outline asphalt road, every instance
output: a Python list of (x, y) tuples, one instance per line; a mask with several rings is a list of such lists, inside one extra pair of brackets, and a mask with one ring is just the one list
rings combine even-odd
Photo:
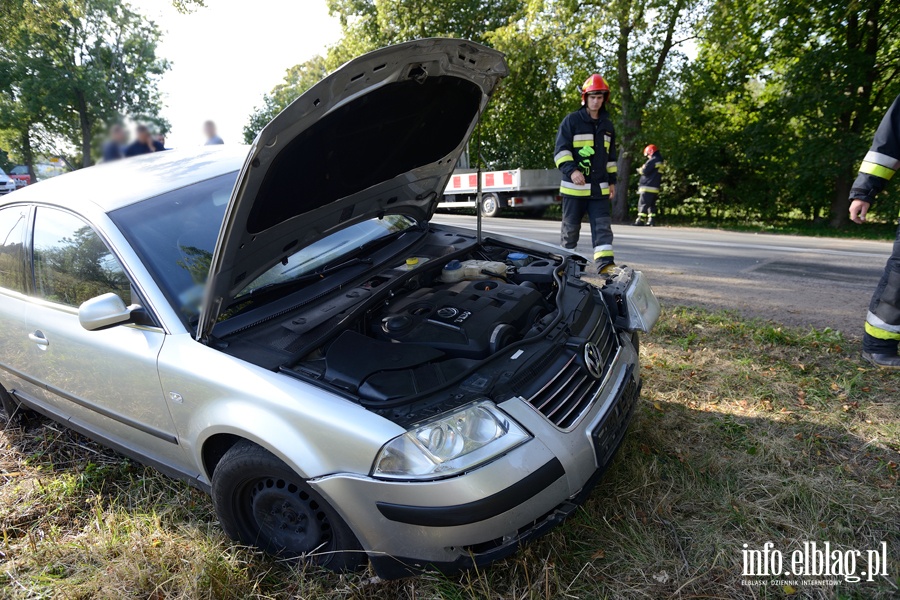
[[(713, 309), (731, 309), (746, 317), (755, 317), (789, 325), (838, 329), (850, 338), (858, 339), (869, 300), (891, 250), (891, 242), (885, 242), (729, 232), (694, 228), (614, 226), (616, 263), (629, 265), (647, 274), (655, 292), (664, 305), (697, 305)], [(483, 230), (517, 236), (559, 244), (559, 222), (500, 218), (483, 220)], [(433, 219), (437, 222), (475, 227), (475, 216), (439, 214)], [(585, 222), (577, 250), (587, 256), (591, 254), (589, 227)]]

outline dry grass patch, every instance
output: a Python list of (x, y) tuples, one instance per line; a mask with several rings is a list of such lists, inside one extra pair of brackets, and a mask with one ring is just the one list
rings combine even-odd
[[(378, 582), (368, 573), (343, 577), (277, 560), (230, 543), (219, 530), (207, 496), (101, 448), (61, 427), (38, 418), (0, 432), (0, 596), (14, 598), (289, 598), (360, 599), (735, 598), (891, 598), (900, 596), (900, 499), (897, 492), (900, 451), (900, 376), (865, 368), (857, 359), (858, 348), (832, 331), (801, 331), (694, 309), (670, 308), (642, 349), (645, 383), (638, 415), (611, 470), (583, 509), (556, 531), (494, 567), (449, 578), (433, 575), (396, 582)], [(889, 578), (825, 588), (741, 587), (741, 544), (756, 548), (768, 541), (787, 553), (803, 541), (829, 542), (844, 549), (869, 549), (888, 542)]]

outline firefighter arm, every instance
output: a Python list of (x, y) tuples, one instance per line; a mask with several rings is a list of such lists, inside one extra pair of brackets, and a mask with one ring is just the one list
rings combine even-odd
[(882, 120), (876, 132), (870, 149), (861, 162), (858, 175), (850, 191), (850, 200), (862, 200), (869, 204), (873, 202), (877, 194), (883, 190), (900, 167), (900, 96), (897, 97)]
[(614, 195), (613, 189), (617, 181), (617, 161), (618, 157), (615, 134), (614, 130), (611, 134), (610, 146), (608, 151), (607, 160), (607, 181), (610, 186), (610, 193)]
[(561, 124), (557, 134), (554, 153), (554, 160), (557, 167), (564, 175), (571, 178), (576, 169), (576, 163), (574, 157), (574, 148), (572, 145), (573, 136), (570, 130), (569, 120), (565, 119)]

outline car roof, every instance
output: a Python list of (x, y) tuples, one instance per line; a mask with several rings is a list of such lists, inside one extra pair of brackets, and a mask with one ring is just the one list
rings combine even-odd
[(215, 145), (170, 150), (123, 159), (86, 168), (48, 179), (26, 187), (6, 196), (0, 206), (18, 202), (41, 202), (48, 201), (75, 209), (85, 204), (93, 204), (108, 212), (185, 186), (239, 170), (247, 156), (249, 147), (241, 145)]

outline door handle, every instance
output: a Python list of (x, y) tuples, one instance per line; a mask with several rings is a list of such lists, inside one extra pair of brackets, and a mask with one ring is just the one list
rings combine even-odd
[(39, 329), (34, 332), (28, 334), (29, 340), (40, 346), (45, 347), (49, 345), (49, 341)]

